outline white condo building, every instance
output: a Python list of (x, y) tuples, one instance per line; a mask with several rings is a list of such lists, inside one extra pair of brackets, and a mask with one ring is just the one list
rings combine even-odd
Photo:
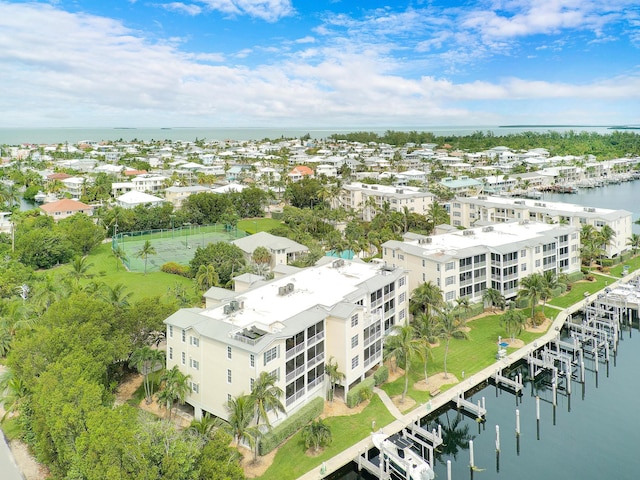
[(264, 371), (275, 374), (278, 386), (285, 392), (282, 401), (288, 415), (314, 397), (325, 397), (328, 386), (325, 382), (325, 363), (332, 356), (345, 377), (342, 383), (346, 394), (349, 388), (363, 379), (368, 371), (382, 363), (382, 338), (394, 324), (404, 322), (407, 316), (408, 302), (407, 274), (404, 270), (387, 268), (384, 264), (326, 258), (319, 265), (301, 270), (242, 292), (233, 292), (218, 305), (207, 308), (189, 308), (180, 310), (165, 320), (167, 327), (167, 369), (177, 365), (182, 372), (191, 376), (191, 389), (185, 401), (194, 408), (194, 416), (199, 419), (205, 411), (227, 420), (226, 402), (230, 399), (250, 392), (254, 380)]
[(376, 211), (382, 209), (384, 203), (388, 203), (391, 211), (402, 212), (406, 206), (409, 212), (425, 215), (434, 200), (434, 195), (419, 188), (406, 186), (400, 187), (381, 185), (374, 185), (355, 182), (343, 186), (338, 197), (332, 201), (334, 208), (338, 206), (362, 211), (362, 220), (370, 221), (375, 217)]
[(627, 242), (632, 233), (632, 213), (625, 210), (615, 210), (603, 208), (585, 207), (580, 205), (567, 203), (494, 196), (477, 196), (475, 197), (459, 197), (451, 202), (450, 215), (452, 225), (468, 228), (472, 226), (526, 220), (550, 223), (565, 223), (580, 228), (584, 225), (592, 225), (598, 230), (607, 224), (616, 234), (611, 242), (605, 249), (606, 255), (611, 259), (631, 249)]
[(444, 301), (451, 302), (458, 298), (465, 297), (472, 301), (481, 301), (487, 288), (495, 288), (508, 300), (516, 296), (521, 279), (533, 273), (551, 270), (558, 274), (563, 273), (570, 274), (580, 270), (580, 236), (578, 227), (569, 225), (555, 225), (524, 220), (520, 222), (505, 223), (430, 236), (408, 233), (403, 241), (388, 241), (383, 244), (383, 258), (388, 266), (406, 269), (409, 275), (410, 292), (424, 282), (430, 281), (442, 289)]

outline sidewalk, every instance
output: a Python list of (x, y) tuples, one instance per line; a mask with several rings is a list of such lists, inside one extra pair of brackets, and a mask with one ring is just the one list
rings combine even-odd
[(397, 419), (402, 419), (404, 415), (399, 410), (385, 391), (377, 387), (373, 387), (373, 392), (379, 396), (383, 403), (392, 415)]

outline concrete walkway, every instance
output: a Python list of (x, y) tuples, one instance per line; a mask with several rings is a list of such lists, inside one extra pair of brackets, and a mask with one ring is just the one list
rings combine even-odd
[(377, 387), (373, 387), (373, 392), (379, 396), (383, 403), (392, 415), (397, 419), (402, 419), (404, 415), (400, 411), (385, 391)]

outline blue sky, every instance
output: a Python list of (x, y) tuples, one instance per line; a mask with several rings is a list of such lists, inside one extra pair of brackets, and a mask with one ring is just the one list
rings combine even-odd
[(169, 2), (158, 0), (61, 0), (46, 2), (0, 1), (0, 127), (124, 127), (359, 127), (378, 127), (531, 124), (615, 125), (640, 123), (640, 3), (636, 0), (560, 0), (430, 1), (216, 0)]

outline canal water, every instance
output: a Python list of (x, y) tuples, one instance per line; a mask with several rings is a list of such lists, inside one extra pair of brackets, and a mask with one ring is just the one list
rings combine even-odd
[[(640, 394), (640, 333), (636, 326), (632, 333), (625, 327), (616, 357), (611, 359), (609, 366), (602, 360), (596, 373), (594, 360), (586, 360), (585, 383), (572, 380), (571, 395), (558, 390), (557, 405), (553, 406), (550, 379), (540, 374), (534, 383), (526, 379), (524, 393), (519, 398), (510, 392), (487, 386), (469, 398), (475, 403), (484, 400), (487, 409), (486, 422), (480, 423), (473, 418), (460, 414), (453, 408), (426, 422), (428, 430), (439, 424), (443, 427), (445, 444), (434, 465), (436, 479), (447, 479), (447, 459), (452, 462), (452, 480), (468, 479), (541, 480), (565, 479), (570, 480), (636, 479), (640, 477), (640, 414), (638, 410), (638, 398)], [(336, 480), (374, 479), (366, 472), (359, 472), (353, 463), (328, 478)], [(473, 441), (475, 470), (470, 468), (469, 440)], [(500, 452), (496, 451), (496, 426), (500, 427)], [(536, 420), (536, 396), (540, 397), (540, 422)], [(520, 417), (520, 436), (516, 435), (516, 409)]]
[[(544, 192), (542, 199), (547, 201), (571, 203), (589, 207), (627, 210), (632, 213), (632, 221), (640, 219), (640, 179), (627, 182), (588, 189), (578, 189), (577, 193), (573, 194), (563, 194)], [(640, 234), (640, 225), (633, 224), (633, 233)]]

